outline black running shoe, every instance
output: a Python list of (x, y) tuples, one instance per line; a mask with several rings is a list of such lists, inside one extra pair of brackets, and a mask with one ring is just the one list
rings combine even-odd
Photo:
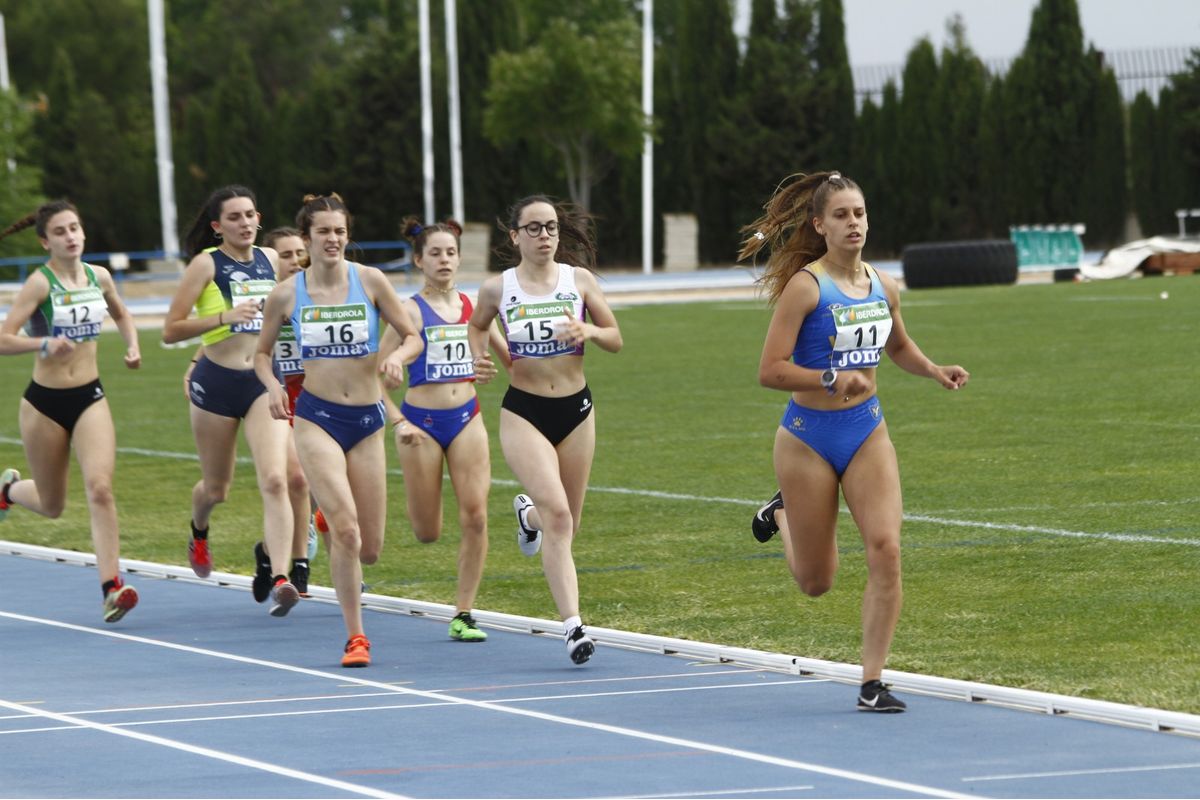
[(857, 702), (857, 710), (881, 713), (900, 713), (906, 711), (906, 704), (892, 695), (888, 687), (878, 680), (873, 680), (862, 684)]
[(777, 491), (775, 495), (761, 508), (757, 511), (752, 520), (751, 527), (753, 535), (758, 542), (763, 543), (767, 542), (779, 531), (779, 527), (775, 520), (775, 512), (783, 510), (783, 502), (781, 492)]
[(566, 634), (565, 639), (570, 659), (577, 665), (587, 662), (593, 654), (595, 649), (595, 641), (585, 633), (584, 626), (578, 625)]
[(289, 577), (291, 582), (295, 587), (301, 597), (309, 597), (308, 586), (310, 571), (309, 561), (306, 559), (293, 559), (292, 566)]
[(260, 541), (254, 545), (254, 552), (256, 569), (252, 584), (252, 593), (256, 602), (263, 603), (270, 597), (273, 586), (271, 562), (265, 551), (264, 544)]

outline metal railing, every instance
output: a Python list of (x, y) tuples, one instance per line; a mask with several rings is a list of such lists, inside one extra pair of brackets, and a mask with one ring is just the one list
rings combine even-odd
[[(111, 268), (116, 279), (152, 279), (176, 276), (172, 271), (168, 273), (129, 269), (129, 265), (134, 262), (183, 261), (182, 254), (169, 254), (162, 250), (124, 251), (84, 253), (81, 259), (88, 263), (107, 265)], [(412, 268), (410, 243), (403, 240), (351, 242), (347, 249), (347, 257), (378, 268), (386, 272), (408, 272)], [(0, 258), (0, 269), (17, 266), (15, 281), (24, 283), (30, 270), (46, 263), (45, 253), (39, 255), (19, 256)], [(397, 253), (394, 258), (372, 261), (365, 257), (366, 252), (388, 252)]]

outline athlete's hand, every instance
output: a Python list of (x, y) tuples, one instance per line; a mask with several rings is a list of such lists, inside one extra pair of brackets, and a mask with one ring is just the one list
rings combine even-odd
[(221, 318), (226, 325), (237, 324), (244, 324), (253, 321), (259, 314), (261, 310), (259, 303), (255, 300), (248, 300), (235, 305), (230, 309), (221, 312)]
[(135, 347), (131, 348), (128, 348), (124, 357), (124, 361), (127, 368), (137, 370), (141, 364), (141, 357), (139, 349)]
[(395, 425), (393, 430), (397, 445), (398, 446), (412, 447), (419, 446), (430, 439), (429, 435), (407, 420), (403, 420)]
[(398, 387), (403, 384), (404, 378), (404, 370), (403, 355), (399, 349), (389, 354), (379, 365), (379, 371), (383, 377), (384, 383), (390, 390)]
[(287, 394), (281, 385), (274, 383), (267, 387), (269, 408), (272, 418), (280, 420), (287, 420), (291, 418), (289, 411)]
[(569, 309), (566, 313), (566, 322), (556, 323), (556, 340), (575, 346), (581, 345), (586, 341), (593, 326), (575, 318)]
[(952, 390), (957, 390), (961, 388), (968, 382), (970, 375), (965, 369), (957, 365), (949, 366), (936, 366), (937, 371), (934, 377), (947, 389)]
[(473, 365), (476, 382), (481, 385), (487, 384), (498, 374), (498, 370), (489, 353), (485, 353), (473, 358)]
[(845, 370), (839, 371), (834, 386), (834, 397), (841, 395), (843, 403), (850, 403), (858, 396), (872, 391), (873, 385), (869, 379), (859, 370)]
[(63, 335), (47, 339), (47, 357), (52, 357), (69, 354), (75, 349), (75, 344)]

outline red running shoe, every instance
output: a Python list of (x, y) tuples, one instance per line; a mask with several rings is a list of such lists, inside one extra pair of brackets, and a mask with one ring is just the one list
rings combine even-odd
[(195, 574), (202, 579), (209, 576), (212, 570), (212, 558), (207, 539), (197, 539), (193, 537), (189, 542), (188, 551), (188, 560)]

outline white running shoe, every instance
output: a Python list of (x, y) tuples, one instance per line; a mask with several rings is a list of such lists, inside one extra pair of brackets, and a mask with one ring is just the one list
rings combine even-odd
[(531, 528), (527, 524), (529, 512), (534, 509), (534, 505), (529, 497), (523, 494), (519, 494), (514, 497), (513, 506), (518, 522), (517, 541), (522, 553), (527, 556), (533, 556), (539, 552), (542, 540), (542, 531)]
[(12, 484), (20, 479), (20, 474), (16, 469), (8, 468), (3, 471), (0, 475), (0, 522), (5, 519), (12, 504), (4, 501), (4, 495)]
[(583, 625), (578, 625), (565, 635), (565, 639), (569, 657), (573, 663), (580, 665), (588, 661), (595, 651), (595, 641), (586, 633)]

